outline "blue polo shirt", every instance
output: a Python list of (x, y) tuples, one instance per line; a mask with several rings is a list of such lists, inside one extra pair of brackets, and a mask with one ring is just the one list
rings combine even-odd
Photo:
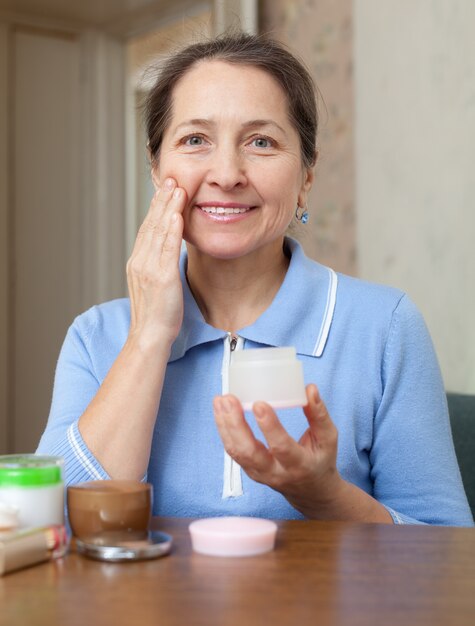
[[(303, 365), (305, 383), (316, 383), (339, 433), (337, 466), (343, 478), (357, 485), (385, 505), (396, 523), (425, 523), (449, 525), (473, 525), (473, 521), (463, 488), (454, 450), (443, 384), (433, 346), (421, 315), (403, 292), (339, 274), (307, 258), (299, 244), (290, 238), (285, 241), (291, 260), (284, 282), (268, 309), (253, 324), (238, 331), (238, 349), (272, 346), (294, 346)], [(225, 453), (213, 418), (212, 399), (227, 390), (227, 370), (230, 358), (229, 334), (206, 323), (186, 282), (187, 255), (184, 251), (179, 262), (184, 294), (184, 322), (171, 351), (153, 437), (147, 479), (154, 487), (154, 515), (190, 517), (244, 515), (281, 519), (303, 518), (280, 494), (248, 477)], [(129, 299), (119, 299), (94, 307), (74, 320), (66, 336), (58, 362), (51, 412), (37, 452), (64, 456), (67, 484), (109, 477), (82, 440), (77, 424), (127, 339), (130, 320)], [(298, 440), (308, 426), (301, 409), (285, 409), (277, 412), (289, 434)], [(251, 412), (245, 412), (252, 430), (260, 440), (264, 440)]]

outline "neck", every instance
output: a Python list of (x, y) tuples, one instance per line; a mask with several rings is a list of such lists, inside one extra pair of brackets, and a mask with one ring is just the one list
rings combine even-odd
[(187, 246), (188, 258), (187, 281), (206, 322), (213, 326), (230, 332), (234, 332), (253, 323), (270, 305), (283, 281), (290, 262), (283, 250), (283, 240), (281, 239), (266, 248), (236, 259), (216, 259), (202, 253), (189, 243)]

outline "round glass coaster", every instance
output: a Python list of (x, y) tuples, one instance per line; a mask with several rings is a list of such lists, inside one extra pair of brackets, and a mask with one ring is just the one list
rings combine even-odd
[(76, 537), (76, 546), (77, 552), (93, 559), (112, 562), (122, 562), (153, 559), (167, 555), (171, 550), (173, 539), (169, 534), (157, 531), (142, 532), (132, 531), (110, 531), (80, 539)]

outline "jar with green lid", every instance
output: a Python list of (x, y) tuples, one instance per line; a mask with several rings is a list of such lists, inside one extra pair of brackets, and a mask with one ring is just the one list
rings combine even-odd
[(25, 454), (0, 456), (0, 502), (16, 509), (18, 517), (18, 524), (20, 528), (42, 526), (64, 523), (64, 508), (63, 459), (59, 457)]

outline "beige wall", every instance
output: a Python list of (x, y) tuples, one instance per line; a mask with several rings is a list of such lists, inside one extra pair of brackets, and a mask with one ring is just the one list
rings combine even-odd
[(48, 415), (56, 361), (67, 327), (77, 314), (95, 302), (124, 294), (124, 279), (123, 124), (123, 46), (94, 32), (80, 33), (63, 29), (6, 23), (0, 30), (0, 47), (8, 60), (7, 68), (0, 62), (0, 82), (3, 89), (0, 101), (0, 178), (8, 183), (8, 189), (0, 184), (0, 356), (0, 451), (30, 452), (35, 449)]
[(424, 314), (438, 352), (447, 389), (475, 394), (475, 184), (474, 161), (475, 121), (475, 3), (470, 0), (435, 1), (431, 0), (370, 1), (355, 0), (356, 154), (358, 235), (358, 254), (361, 275), (369, 279), (398, 286), (410, 294)]
[(12, 316), (10, 325), (12, 352), (10, 363), (11, 419), (10, 443), (16, 451), (33, 451), (45, 424), (48, 412), (55, 364), (64, 335), (80, 304), (80, 263), (78, 151), (70, 149), (69, 144), (79, 146), (79, 48), (77, 38), (67, 35), (50, 35), (41, 31), (17, 29), (13, 31), (15, 68), (12, 90), (15, 112), (12, 125), (13, 211), (11, 215), (13, 234), (10, 243), (14, 263), (11, 274), (12, 288), (10, 292)]

